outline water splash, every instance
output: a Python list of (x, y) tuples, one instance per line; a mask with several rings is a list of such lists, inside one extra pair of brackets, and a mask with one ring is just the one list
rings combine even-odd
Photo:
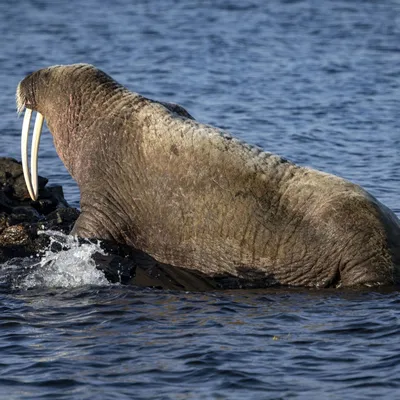
[(17, 289), (29, 289), (41, 287), (73, 288), (88, 285), (104, 286), (110, 284), (102, 272), (98, 270), (92, 256), (93, 254), (98, 253), (105, 254), (98, 243), (79, 243), (77, 239), (71, 236), (54, 231), (40, 231), (39, 234), (45, 234), (49, 236), (50, 240), (50, 244), (44, 254), (39, 260), (29, 259), (24, 259), (24, 263), (18, 265), (11, 259), (6, 269), (10, 272), (13, 269), (12, 288)]

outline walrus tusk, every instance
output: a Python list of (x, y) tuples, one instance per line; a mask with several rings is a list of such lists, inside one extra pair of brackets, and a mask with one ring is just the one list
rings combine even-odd
[(28, 165), (28, 139), (30, 123), (32, 115), (32, 110), (27, 108), (26, 109), (22, 128), (21, 141), (21, 153), (23, 172), (26, 185), (31, 198), (34, 199), (34, 196), (32, 188)]
[(21, 153), (23, 172), (26, 185), (31, 199), (35, 201), (38, 196), (38, 151), (43, 123), (43, 118), (42, 114), (38, 112), (36, 117), (32, 142), (31, 157), (31, 174), (29, 173), (28, 162), (28, 140), (30, 123), (32, 115), (32, 110), (27, 108), (26, 109), (22, 128), (21, 143)]
[(40, 140), (43, 124), (44, 118), (41, 113), (37, 112), (37, 115), (35, 121), (33, 136), (32, 140), (31, 155), (31, 177), (34, 197), (33, 200), (36, 200), (38, 196), (38, 152)]

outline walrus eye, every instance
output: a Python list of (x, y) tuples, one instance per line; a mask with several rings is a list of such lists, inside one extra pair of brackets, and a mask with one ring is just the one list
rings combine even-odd
[(32, 117), (32, 109), (26, 108), (22, 129), (21, 140), (21, 152), (22, 164), (25, 182), (29, 193), (32, 200), (36, 200), (38, 196), (38, 151), (43, 124), (44, 117), (41, 113), (37, 112), (34, 128), (31, 151), (31, 172), (29, 175), (28, 160), (28, 140), (31, 117)]

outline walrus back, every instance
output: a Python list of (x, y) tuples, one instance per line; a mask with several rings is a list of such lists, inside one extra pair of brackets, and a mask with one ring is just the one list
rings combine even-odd
[[(150, 128), (144, 130), (141, 145), (142, 168), (147, 172), (141, 195), (147, 205), (145, 223), (138, 229), (142, 235), (140, 242), (143, 249), (162, 261), (174, 265), (179, 265), (211, 274), (230, 274), (238, 276), (258, 270), (284, 284), (305, 285), (308, 281), (323, 287), (343, 281), (345, 285), (352, 281), (387, 281), (393, 278), (393, 262), (397, 262), (399, 242), (397, 217), (386, 218), (387, 211), (358, 186), (332, 175), (297, 166), (280, 157), (253, 148), (227, 135), (221, 130), (190, 120), (180, 118), (158, 109), (150, 111), (147, 123)], [(389, 236), (394, 240), (393, 246), (386, 245)]]

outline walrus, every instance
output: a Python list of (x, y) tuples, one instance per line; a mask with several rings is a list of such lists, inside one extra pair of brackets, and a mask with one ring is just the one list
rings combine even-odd
[[(400, 282), (400, 222), (394, 213), (359, 186), (339, 177), (295, 164), (283, 158), (242, 142), (220, 129), (198, 122), (181, 106), (149, 99), (127, 89), (102, 71), (88, 64), (54, 66), (31, 73), (19, 83), (16, 94), (18, 112), (26, 110), (22, 135), (22, 157), (27, 187), (33, 200), (37, 199), (37, 158), (40, 134), (44, 118), (52, 135), (57, 153), (79, 186), (81, 213), (71, 233), (80, 237), (102, 239), (130, 246), (147, 254), (162, 263), (199, 272), (211, 277), (227, 276), (250, 280), (257, 276), (282, 285), (325, 287), (364, 285), (392, 285)], [(31, 155), (31, 176), (28, 169), (27, 140), (32, 110), (37, 112)]]

